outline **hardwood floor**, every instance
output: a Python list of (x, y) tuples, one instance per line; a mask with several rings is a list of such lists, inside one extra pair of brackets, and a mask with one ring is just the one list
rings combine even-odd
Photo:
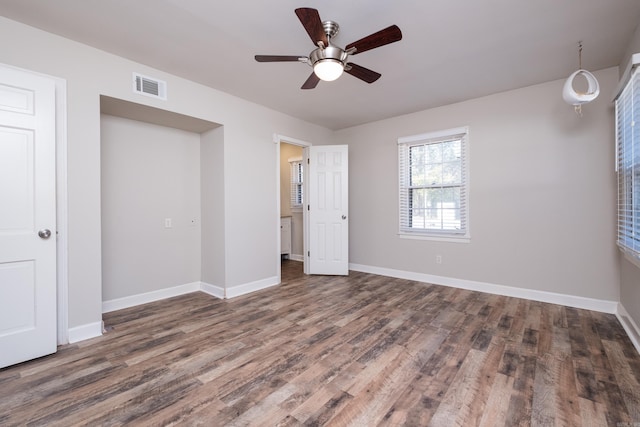
[(301, 425), (520, 426), (605, 426), (628, 427), (640, 424), (640, 356), (613, 315), (354, 272), (347, 277), (302, 277), (300, 262), (283, 262), (283, 285), (226, 301), (199, 292), (103, 315), (108, 331), (104, 336), (61, 348), (57, 354), (0, 370), (0, 425), (199, 425), (204, 426), (239, 425), (297, 426)]

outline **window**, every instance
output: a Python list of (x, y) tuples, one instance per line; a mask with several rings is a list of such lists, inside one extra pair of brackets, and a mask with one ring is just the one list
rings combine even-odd
[(399, 175), (400, 235), (469, 241), (468, 214), (468, 127), (454, 129), (406, 137), (398, 139)]
[(616, 131), (618, 190), (617, 240), (619, 247), (632, 256), (640, 259), (640, 127), (640, 96), (640, 68), (636, 68), (630, 79), (616, 100)]
[(301, 159), (290, 159), (289, 161), (291, 169), (290, 175), (291, 179), (291, 208), (300, 210), (303, 206), (303, 167)]

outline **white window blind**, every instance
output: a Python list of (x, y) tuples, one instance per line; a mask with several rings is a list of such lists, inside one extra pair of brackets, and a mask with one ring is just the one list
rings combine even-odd
[(398, 141), (399, 173), (399, 192), (400, 234), (419, 236), (462, 238), (469, 238), (468, 215), (468, 128), (465, 127), (401, 138)]
[(290, 174), (291, 180), (291, 208), (302, 208), (303, 204), (303, 172), (302, 159), (298, 160), (290, 160), (290, 166), (291, 170)]
[(616, 140), (618, 185), (617, 243), (622, 249), (634, 256), (640, 258), (640, 68), (636, 68), (628, 82), (616, 100)]

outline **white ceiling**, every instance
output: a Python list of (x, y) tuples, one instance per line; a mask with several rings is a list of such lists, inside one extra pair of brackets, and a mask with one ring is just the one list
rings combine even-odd
[[(593, 71), (619, 65), (640, 18), (640, 0), (307, 0), (249, 0), (239, 1), (191, 0), (0, 0), (1, 15), (215, 88), (332, 129), (338, 129), (565, 77), (578, 68), (578, 42), (583, 41), (583, 68)], [(320, 82), (315, 90), (300, 90), (312, 69), (301, 63), (256, 63), (254, 54), (307, 55), (315, 47), (293, 11), (298, 7), (317, 7), (322, 19), (337, 21), (341, 28), (333, 43), (342, 46), (393, 24), (401, 28), (404, 40), (349, 58), (353, 62), (383, 74), (378, 81), (370, 85), (346, 74), (334, 82)]]

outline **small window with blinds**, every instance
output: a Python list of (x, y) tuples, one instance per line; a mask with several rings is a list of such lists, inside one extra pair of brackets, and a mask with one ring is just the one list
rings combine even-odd
[(399, 233), (401, 237), (412, 237), (469, 242), (468, 207), (469, 186), (468, 171), (468, 127), (462, 127), (448, 130), (398, 138), (399, 176), (399, 206), (400, 226)]
[(292, 210), (301, 210), (303, 206), (303, 168), (302, 159), (293, 159), (289, 160), (291, 172), (290, 171), (291, 183), (291, 206)]
[(616, 134), (618, 186), (617, 243), (622, 250), (636, 259), (640, 259), (640, 68), (636, 68), (627, 84), (615, 101), (616, 113)]

